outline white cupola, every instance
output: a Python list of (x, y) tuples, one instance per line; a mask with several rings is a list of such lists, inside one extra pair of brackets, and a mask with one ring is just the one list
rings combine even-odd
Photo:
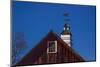
[(68, 46), (71, 46), (71, 37), (70, 28), (68, 24), (65, 24), (62, 32), (61, 33), (61, 38), (64, 42), (68, 44)]

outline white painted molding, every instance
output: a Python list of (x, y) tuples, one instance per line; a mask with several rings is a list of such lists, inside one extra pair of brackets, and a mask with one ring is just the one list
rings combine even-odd
[(49, 52), (49, 47), (47, 47), (47, 53), (57, 53), (57, 41), (49, 41), (47, 42), (47, 46), (48, 46), (50, 42), (55, 42), (55, 52)]

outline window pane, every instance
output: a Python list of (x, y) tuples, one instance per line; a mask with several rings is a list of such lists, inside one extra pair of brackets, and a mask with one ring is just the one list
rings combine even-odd
[(49, 45), (49, 52), (55, 52), (55, 42), (50, 42)]

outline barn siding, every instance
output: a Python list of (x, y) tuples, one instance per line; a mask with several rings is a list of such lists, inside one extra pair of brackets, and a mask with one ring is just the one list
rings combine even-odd
[[(55, 34), (52, 32), (50, 32), (47, 36), (40, 41), (38, 45), (37, 43), (37, 46), (30, 51), (21, 61), (16, 64), (16, 66), (18, 66), (25, 65), (23, 66), (28, 65), (43, 64), (58, 63), (67, 63), (80, 62), (84, 62), (84, 59), (76, 53), (75, 53), (73, 49), (67, 45), (64, 41)], [(49, 53), (48, 55), (47, 50), (47, 42), (50, 41), (55, 41), (56, 39), (57, 43), (57, 53), (51, 53), (53, 54)]]
[[(81, 60), (79, 59), (76, 57), (75, 57), (73, 53), (66, 48), (63, 44), (58, 41), (57, 42), (57, 53), (48, 53), (45, 51), (41, 57), (37, 60), (35, 61), (36, 64), (36, 61), (37, 61), (37, 64), (43, 64), (56, 63), (68, 63), (66, 62), (71, 63), (76, 62)], [(52, 40), (56, 41), (53, 39), (52, 39)], [(51, 40), (51, 39), (50, 38), (50, 40)]]

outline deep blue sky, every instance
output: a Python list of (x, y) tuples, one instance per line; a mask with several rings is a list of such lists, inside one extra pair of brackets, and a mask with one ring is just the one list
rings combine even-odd
[(89, 61), (90, 60), (95, 60), (95, 22), (96, 24), (95, 19), (96, 21), (95, 17), (96, 7), (94, 6), (88, 6), (76, 5), (60, 4), (48, 4), (44, 3), (28, 2), (22, 2), (14, 1), (12, 4), (12, 29), (13, 37), (16, 33), (17, 32), (22, 32), (24, 35), (26, 42), (27, 40), (27, 45), (29, 46), (29, 50), (30, 49), (36, 45), (48, 32), (52, 29), (54, 32), (60, 36), (61, 31), (62, 32), (65, 21), (64, 22), (65, 17), (63, 16), (64, 12), (65, 12), (69, 13), (69, 17), (67, 17), (71, 20), (68, 22), (70, 26), (72, 35), (72, 40), (73, 46), (72, 46), (78, 54), (79, 53), (85, 60)]

